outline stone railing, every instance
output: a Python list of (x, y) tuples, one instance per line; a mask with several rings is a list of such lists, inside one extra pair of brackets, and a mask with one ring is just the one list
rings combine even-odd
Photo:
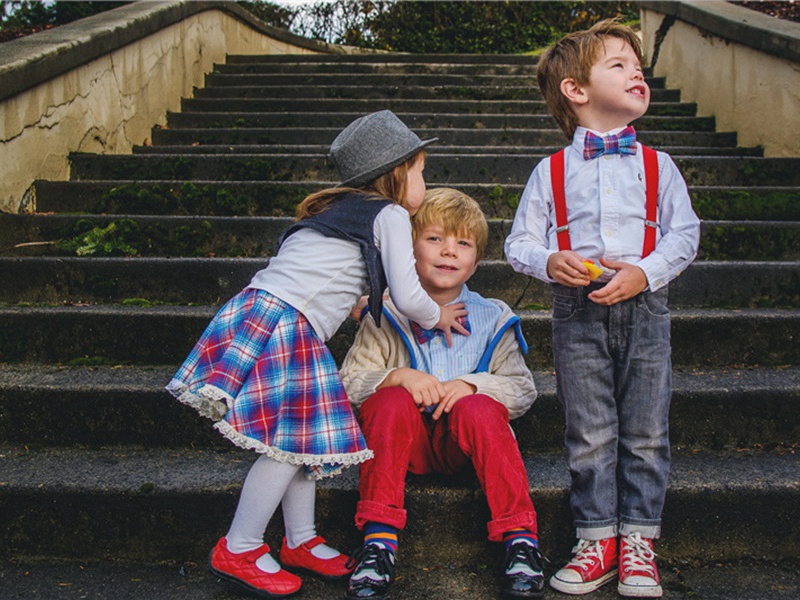
[(744, 146), (762, 146), (766, 156), (777, 157), (800, 156), (800, 24), (779, 19), (720, 0), (682, 1), (644, 1), (640, 3), (642, 34), (646, 53), (656, 76), (666, 76), (668, 87), (681, 89), (683, 101), (697, 102), (699, 115), (715, 116), (718, 131), (738, 131), (738, 144)]
[(0, 45), (0, 211), (17, 212), (33, 205), (28, 191), (35, 179), (63, 180), (69, 177), (69, 152), (129, 153), (133, 145), (145, 143), (153, 126), (164, 123), (167, 110), (178, 110), (181, 97), (192, 95), (193, 86), (202, 86), (204, 74), (211, 71), (214, 62), (224, 62), (226, 54), (254, 54), (344, 52), (345, 48), (309, 41), (263, 23), (235, 3), (185, 1), (137, 2), (76, 22)]

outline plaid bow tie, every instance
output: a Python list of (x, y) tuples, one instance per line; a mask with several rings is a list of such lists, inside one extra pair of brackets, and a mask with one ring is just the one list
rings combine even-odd
[(584, 141), (584, 159), (589, 160), (600, 156), (604, 154), (622, 154), (635, 155), (637, 151), (635, 130), (632, 126), (628, 126), (617, 134), (600, 137), (588, 131), (586, 133)]
[[(418, 323), (411, 321), (411, 327), (417, 341), (420, 345), (427, 343), (437, 335), (444, 335), (443, 331), (437, 328), (431, 329), (423, 329)], [(457, 317), (457, 323), (464, 327), (468, 332), (472, 332), (467, 316)], [(460, 334), (460, 332), (453, 330), (453, 333)]]

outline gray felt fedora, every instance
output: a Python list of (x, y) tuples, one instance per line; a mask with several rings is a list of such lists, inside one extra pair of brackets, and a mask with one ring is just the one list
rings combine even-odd
[(339, 171), (342, 181), (339, 186), (359, 187), (390, 171), (439, 138), (434, 138), (423, 141), (415, 134), (390, 110), (382, 110), (356, 119), (341, 132), (332, 143), (330, 153)]

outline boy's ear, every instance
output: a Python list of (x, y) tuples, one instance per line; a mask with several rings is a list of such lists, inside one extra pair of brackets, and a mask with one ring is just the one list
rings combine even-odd
[(566, 97), (568, 101), (578, 105), (582, 105), (588, 102), (588, 96), (583, 88), (574, 78), (564, 78), (560, 84), (560, 92)]

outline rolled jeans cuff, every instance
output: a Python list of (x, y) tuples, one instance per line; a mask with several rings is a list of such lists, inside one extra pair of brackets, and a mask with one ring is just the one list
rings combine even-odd
[(488, 540), (494, 542), (499, 542), (503, 541), (503, 534), (508, 531), (519, 528), (524, 528), (532, 533), (538, 539), (537, 516), (535, 512), (522, 512), (504, 518), (490, 521), (487, 526), (488, 532)]
[(597, 541), (618, 536), (618, 526), (615, 522), (614, 524), (597, 527), (596, 526), (586, 527), (576, 526), (576, 536), (580, 539), (584, 539), (592, 541)]
[(661, 530), (661, 526), (658, 524), (634, 524), (626, 522), (622, 522), (620, 525), (620, 530), (619, 532), (621, 536), (627, 536), (638, 532), (642, 538), (655, 539), (660, 538)]
[(404, 529), (406, 524), (407, 516), (406, 510), (387, 506), (374, 501), (362, 500), (357, 503), (357, 509), (355, 518), (356, 526), (361, 531), (367, 522), (375, 522), (394, 527), (398, 529)]

